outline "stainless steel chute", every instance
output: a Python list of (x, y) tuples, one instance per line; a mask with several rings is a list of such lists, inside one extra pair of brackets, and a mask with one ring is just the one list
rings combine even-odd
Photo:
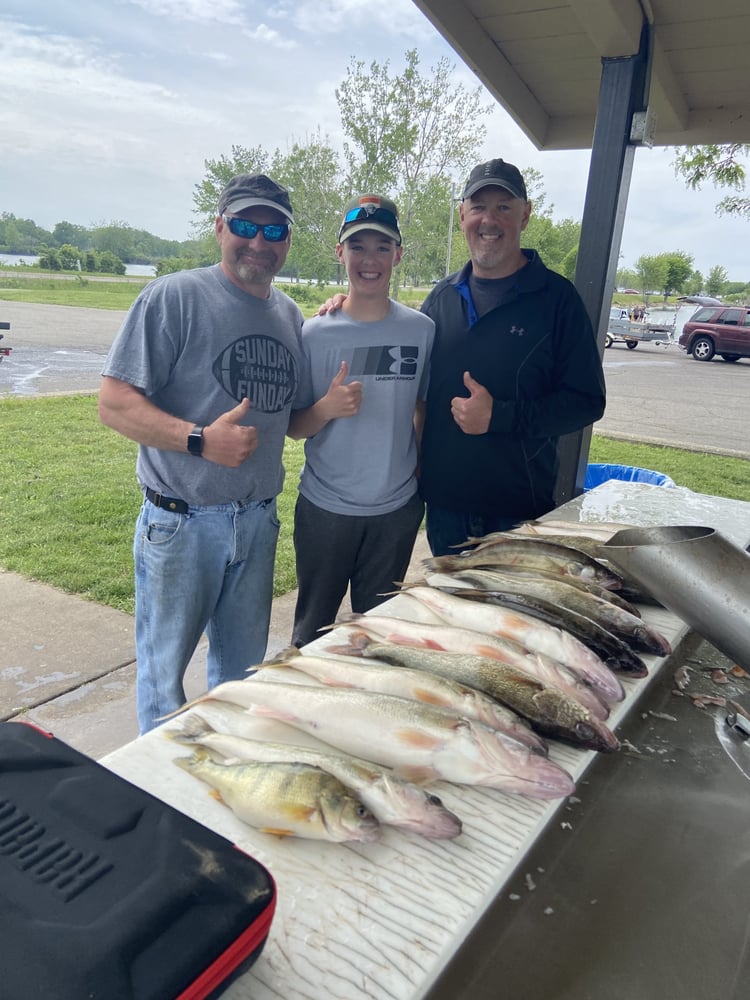
[(729, 541), (713, 528), (700, 526), (666, 526), (622, 529), (602, 546), (608, 560), (727, 656), (746, 670), (750, 670), (750, 555)]

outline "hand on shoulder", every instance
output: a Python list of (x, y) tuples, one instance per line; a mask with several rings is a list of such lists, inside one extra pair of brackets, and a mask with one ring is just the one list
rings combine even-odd
[(347, 296), (343, 293), (336, 293), (320, 306), (316, 314), (316, 315), (321, 316), (340, 310), (346, 300)]

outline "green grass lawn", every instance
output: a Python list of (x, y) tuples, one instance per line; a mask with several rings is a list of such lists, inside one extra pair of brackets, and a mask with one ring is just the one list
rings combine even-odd
[(44, 274), (36, 278), (12, 275), (7, 271), (0, 271), (0, 300), (27, 302), (48, 305), (77, 306), (87, 308), (127, 310), (139, 292), (150, 279), (146, 278), (129, 278), (125, 280), (94, 280), (86, 277), (60, 278)]
[[(133, 609), (132, 533), (142, 498), (135, 479), (136, 444), (99, 424), (95, 395), (0, 400), (0, 424), (3, 430), (3, 446), (0, 451), (0, 567), (130, 613)], [(589, 460), (653, 469), (671, 476), (676, 483), (702, 493), (750, 501), (750, 461), (624, 442), (593, 436)], [(302, 442), (287, 441), (284, 457), (287, 481), (278, 502), (281, 525), (275, 576), (276, 596), (296, 586), (292, 537), (293, 512), (303, 455)]]

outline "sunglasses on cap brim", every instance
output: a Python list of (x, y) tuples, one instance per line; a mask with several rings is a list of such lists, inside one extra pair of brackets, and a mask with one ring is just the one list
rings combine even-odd
[(342, 227), (353, 222), (366, 221), (380, 222), (398, 233), (399, 231), (398, 221), (396, 215), (387, 209), (368, 204), (353, 209), (346, 213), (342, 223)]

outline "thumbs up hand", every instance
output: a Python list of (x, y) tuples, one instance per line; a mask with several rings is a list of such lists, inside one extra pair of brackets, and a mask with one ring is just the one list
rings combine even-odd
[(356, 381), (347, 384), (345, 380), (348, 375), (348, 365), (346, 361), (342, 361), (338, 371), (331, 381), (327, 393), (319, 400), (318, 407), (319, 413), (326, 421), (341, 417), (350, 417), (358, 414), (362, 401), (362, 382)]
[(213, 423), (204, 428), (204, 438), (203, 457), (218, 464), (233, 468), (238, 467), (253, 455), (258, 445), (258, 435), (255, 426), (247, 426), (243, 422), (247, 417), (251, 405), (249, 399), (243, 398), (237, 406), (218, 417)]
[(463, 377), (464, 385), (469, 393), (468, 397), (454, 397), (451, 402), (451, 412), (454, 420), (464, 433), (475, 435), (483, 434), (488, 431), (492, 414), (493, 398), (484, 386), (473, 379), (470, 373), (466, 370)]

